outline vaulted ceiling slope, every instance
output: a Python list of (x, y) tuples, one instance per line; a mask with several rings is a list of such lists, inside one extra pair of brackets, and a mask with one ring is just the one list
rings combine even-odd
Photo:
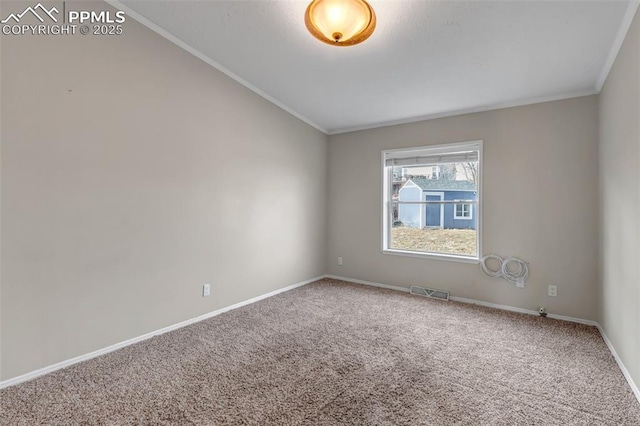
[(320, 43), (307, 32), (303, 18), (308, 1), (173, 1), (109, 0), (114, 6), (125, 8), (131, 15), (303, 120), (330, 134), (428, 118), (597, 93), (611, 65), (638, 4), (628, 1), (479, 1), (369, 0), (378, 17), (377, 28), (371, 38), (360, 45), (340, 48)]

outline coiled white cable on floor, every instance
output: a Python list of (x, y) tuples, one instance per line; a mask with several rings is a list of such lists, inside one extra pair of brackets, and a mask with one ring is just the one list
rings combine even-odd
[[(524, 283), (528, 276), (528, 267), (527, 263), (520, 259), (515, 257), (510, 257), (504, 260), (499, 256), (490, 254), (483, 257), (481, 261), (481, 266), (484, 273), (490, 277), (496, 278), (501, 277), (520, 288), (524, 287)], [(496, 270), (491, 270), (487, 264), (490, 259), (498, 262), (499, 266)], [(518, 266), (513, 266), (514, 264)]]

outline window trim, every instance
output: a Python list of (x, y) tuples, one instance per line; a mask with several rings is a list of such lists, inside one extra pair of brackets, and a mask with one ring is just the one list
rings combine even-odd
[[(456, 203), (455, 202), (453, 211), (454, 215), (454, 220), (473, 220), (473, 204), (460, 202), (461, 203)], [(457, 213), (457, 206), (463, 206), (462, 209), (463, 215), (458, 217)], [(464, 216), (464, 207), (465, 205), (469, 206), (469, 216)], [(456, 200), (454, 201), (458, 201), (460, 200)]]
[[(380, 167), (382, 196), (381, 211), (381, 253), (383, 254), (428, 259), (433, 259), (478, 264), (482, 256), (482, 208), (483, 198), (482, 194), (483, 174), (483, 140), (427, 145), (415, 147), (390, 149), (382, 150)], [(476, 244), (477, 252), (475, 256), (471, 256), (429, 252), (417, 252), (387, 248), (391, 238), (391, 230), (392, 226), (388, 226), (391, 219), (389, 208), (392, 197), (393, 167), (386, 168), (385, 159), (386, 154), (396, 152), (405, 152), (418, 151), (426, 149), (459, 149), (469, 147), (478, 149), (477, 197), (476, 208), (476, 224), (477, 240)]]

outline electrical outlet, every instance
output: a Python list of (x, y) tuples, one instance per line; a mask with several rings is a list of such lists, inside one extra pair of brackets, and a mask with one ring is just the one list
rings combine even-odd
[(203, 285), (203, 297), (208, 297), (210, 294), (210, 283), (209, 285), (208, 283)]
[(343, 259), (342, 257), (338, 257), (337, 265), (338, 264), (340, 266), (344, 265), (343, 264)]
[(557, 297), (557, 286), (553, 285), (549, 285), (548, 288), (548, 296), (551, 297)]

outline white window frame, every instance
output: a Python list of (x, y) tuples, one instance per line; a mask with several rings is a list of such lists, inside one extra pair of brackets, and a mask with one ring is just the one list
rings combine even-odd
[[(454, 204), (454, 210), (453, 208), (454, 215), (454, 219), (459, 220), (472, 220), (473, 218), (473, 204), (459, 202), (461, 203), (458, 203)], [(463, 215), (459, 216), (457, 212), (457, 207), (459, 206), (463, 206), (462, 211)], [(465, 216), (464, 213), (464, 206), (469, 206), (469, 216)], [(460, 200), (455, 200), (458, 201)]]
[[(381, 253), (389, 255), (394, 255), (428, 259), (434, 259), (477, 264), (482, 257), (482, 203), (483, 145), (483, 140), (442, 144), (422, 146), (410, 148), (394, 149), (383, 150), (381, 154), (382, 206)], [(385, 158), (387, 154), (395, 152), (423, 151), (427, 149), (451, 149), (451, 151), (459, 150), (465, 148), (477, 148), (479, 156), (478, 160), (476, 210), (476, 228), (477, 236), (475, 256), (462, 255), (428, 252), (422, 252), (394, 249), (388, 248), (391, 240), (392, 217), (392, 210), (391, 206), (392, 200), (393, 167), (386, 167)], [(473, 207), (470, 214), (473, 215)]]

